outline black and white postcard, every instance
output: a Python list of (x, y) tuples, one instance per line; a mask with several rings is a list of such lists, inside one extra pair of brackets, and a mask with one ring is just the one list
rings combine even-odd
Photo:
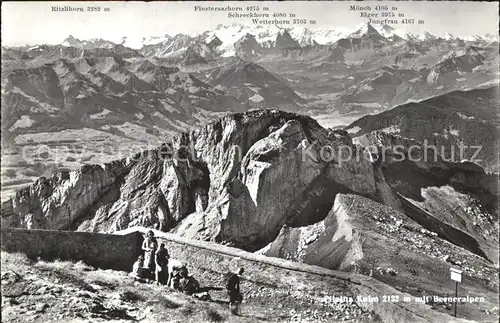
[(2, 2), (1, 45), (1, 322), (251, 322), (499, 322), (499, 177), (500, 167), (499, 54), (499, 5), (495, 2), (451, 1), (70, 1)]

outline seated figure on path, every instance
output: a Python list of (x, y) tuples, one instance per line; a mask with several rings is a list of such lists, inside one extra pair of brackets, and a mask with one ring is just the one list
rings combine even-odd
[(168, 268), (169, 254), (166, 248), (164, 243), (161, 243), (158, 249), (155, 254), (155, 265), (156, 263), (155, 278), (156, 282), (163, 285), (167, 283), (168, 277)]
[(152, 230), (151, 230), (149, 231), (148, 231), (142, 245), (142, 249), (144, 252), (144, 265), (143, 267), (147, 273), (149, 279), (154, 273), (155, 261), (155, 253), (157, 249), (157, 241)]
[(183, 266), (184, 266), (182, 262), (178, 260), (170, 258), (167, 266), (168, 268), (168, 277), (167, 286), (171, 288), (178, 289), (178, 285), (180, 278), (180, 272)]
[(179, 290), (186, 294), (191, 295), (196, 294), (199, 290), (200, 286), (197, 280), (193, 277), (189, 275), (187, 267), (183, 266), (181, 270), (180, 275), (179, 286)]
[(144, 256), (142, 255), (141, 254), (135, 262), (134, 262), (132, 271), (129, 275), (135, 278), (144, 278), (144, 267), (143, 269), (144, 261)]

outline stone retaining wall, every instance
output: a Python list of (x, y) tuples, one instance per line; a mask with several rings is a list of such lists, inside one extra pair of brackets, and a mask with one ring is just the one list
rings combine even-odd
[(140, 245), (142, 238), (141, 234), (137, 232), (131, 232), (125, 235), (114, 235), (97, 233), (66, 231), (46, 230), (33, 230), (10, 228), (1, 228), (1, 250), (11, 252), (18, 252), (26, 254), (29, 258), (35, 258), (39, 257), (46, 260), (52, 260), (56, 259), (67, 260), (82, 261), (97, 268), (123, 270), (129, 271), (140, 252)]

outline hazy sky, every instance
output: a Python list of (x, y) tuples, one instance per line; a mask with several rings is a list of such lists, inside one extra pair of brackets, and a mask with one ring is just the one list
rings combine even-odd
[[(448, 32), (456, 36), (471, 36), (477, 34), (498, 33), (498, 4), (485, 2), (437, 2), (415, 1), (410, 2), (392, 1), (332, 1), (304, 2), (300, 1), (280, 2), (239, 2), (205, 1), (203, 2), (2, 2), (2, 45), (13, 46), (47, 43), (52, 44), (60, 43), (70, 34), (80, 39), (101, 38), (116, 41), (125, 36), (136, 38), (182, 33), (195, 33), (214, 28), (219, 24), (242, 23), (252, 25), (251, 18), (237, 19), (228, 17), (228, 12), (194, 11), (195, 6), (239, 6), (244, 8), (254, 5), (270, 7), (268, 13), (278, 13), (295, 14), (297, 18), (315, 20), (316, 24), (299, 25), (310, 29), (335, 27), (354, 28), (368, 19), (360, 17), (360, 12), (348, 11), (351, 5), (370, 5), (374, 14), (374, 6), (386, 5), (399, 7), (397, 12), (403, 13), (405, 17), (425, 21), (425, 25), (392, 25), (393, 27), (411, 32), (427, 31), (438, 36)], [(52, 12), (52, 6), (66, 6), (76, 7), (101, 6), (101, 12)], [(104, 8), (110, 8), (109, 12), (104, 12)]]

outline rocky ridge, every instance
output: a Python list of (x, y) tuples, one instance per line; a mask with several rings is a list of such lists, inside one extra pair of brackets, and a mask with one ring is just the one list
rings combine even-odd
[[(348, 136), (342, 136), (323, 129), (313, 119), (275, 110), (264, 110), (231, 115), (192, 132), (179, 135), (169, 144), (105, 166), (84, 167), (80, 171), (49, 179), (41, 178), (31, 187), (20, 190), (12, 201), (14, 216), (2, 219), (7, 226), (61, 229), (65, 227), (79, 228), (85, 230), (110, 232), (135, 225), (155, 226), (165, 230), (171, 229), (191, 213), (194, 222), (190, 229), (182, 233), (187, 236), (232, 241), (241, 246), (261, 245), (274, 235), (285, 222), (302, 224), (321, 216), (321, 212), (312, 216), (303, 216), (304, 211), (308, 213), (317, 206), (311, 205), (298, 212), (297, 207), (313, 193), (319, 201), (328, 193), (347, 190), (370, 196), (376, 196), (376, 186), (372, 167), (366, 156), (360, 162), (350, 161), (345, 169), (334, 162), (323, 162), (317, 158), (321, 145), (337, 146), (347, 144), (354, 148)], [(280, 204), (268, 192), (275, 191), (276, 180), (283, 180)], [(239, 232), (239, 223), (247, 221), (247, 232)], [(202, 229), (202, 223), (208, 224), (208, 230)], [(331, 183), (330, 189), (324, 189), (326, 183)], [(171, 158), (174, 151), (176, 158)]]
[[(182, 133), (169, 142), (156, 149), (145, 151), (132, 157), (101, 166), (86, 166), (76, 172), (62, 172), (49, 179), (41, 178), (33, 185), (18, 192), (11, 202), (5, 203), (2, 221), (6, 226), (61, 229), (68, 228), (90, 231), (111, 232), (138, 225), (174, 232), (182, 236), (225, 243), (249, 250), (258, 250), (274, 240), (284, 225), (295, 227), (311, 225), (327, 217), (338, 193), (352, 193), (370, 198), (417, 219), (426, 227), (457, 226), (450, 219), (453, 215), (429, 215), (425, 209), (436, 209), (438, 201), (426, 202), (422, 190), (449, 185), (453, 191), (469, 197), (477, 204), (473, 212), (484, 214), (481, 221), (494, 225), (498, 220), (498, 211), (494, 202), (498, 195), (495, 177), (488, 175), (479, 167), (471, 167), (463, 163), (450, 163), (440, 159), (435, 162), (403, 160), (396, 161), (390, 150), (382, 163), (374, 148), (391, 147), (397, 144), (407, 148), (413, 143), (410, 139), (383, 133), (374, 133), (356, 139), (355, 144), (346, 131), (324, 129), (312, 118), (275, 110), (257, 110), (245, 113), (230, 115), (191, 132)], [(456, 230), (465, 232), (472, 244), (465, 247), (483, 256), (489, 253), (488, 235), (483, 231), (473, 230), (470, 225)], [(445, 239), (457, 244), (461, 235), (455, 236), (443, 234)], [(465, 220), (469, 220), (469, 214), (462, 214)]]

